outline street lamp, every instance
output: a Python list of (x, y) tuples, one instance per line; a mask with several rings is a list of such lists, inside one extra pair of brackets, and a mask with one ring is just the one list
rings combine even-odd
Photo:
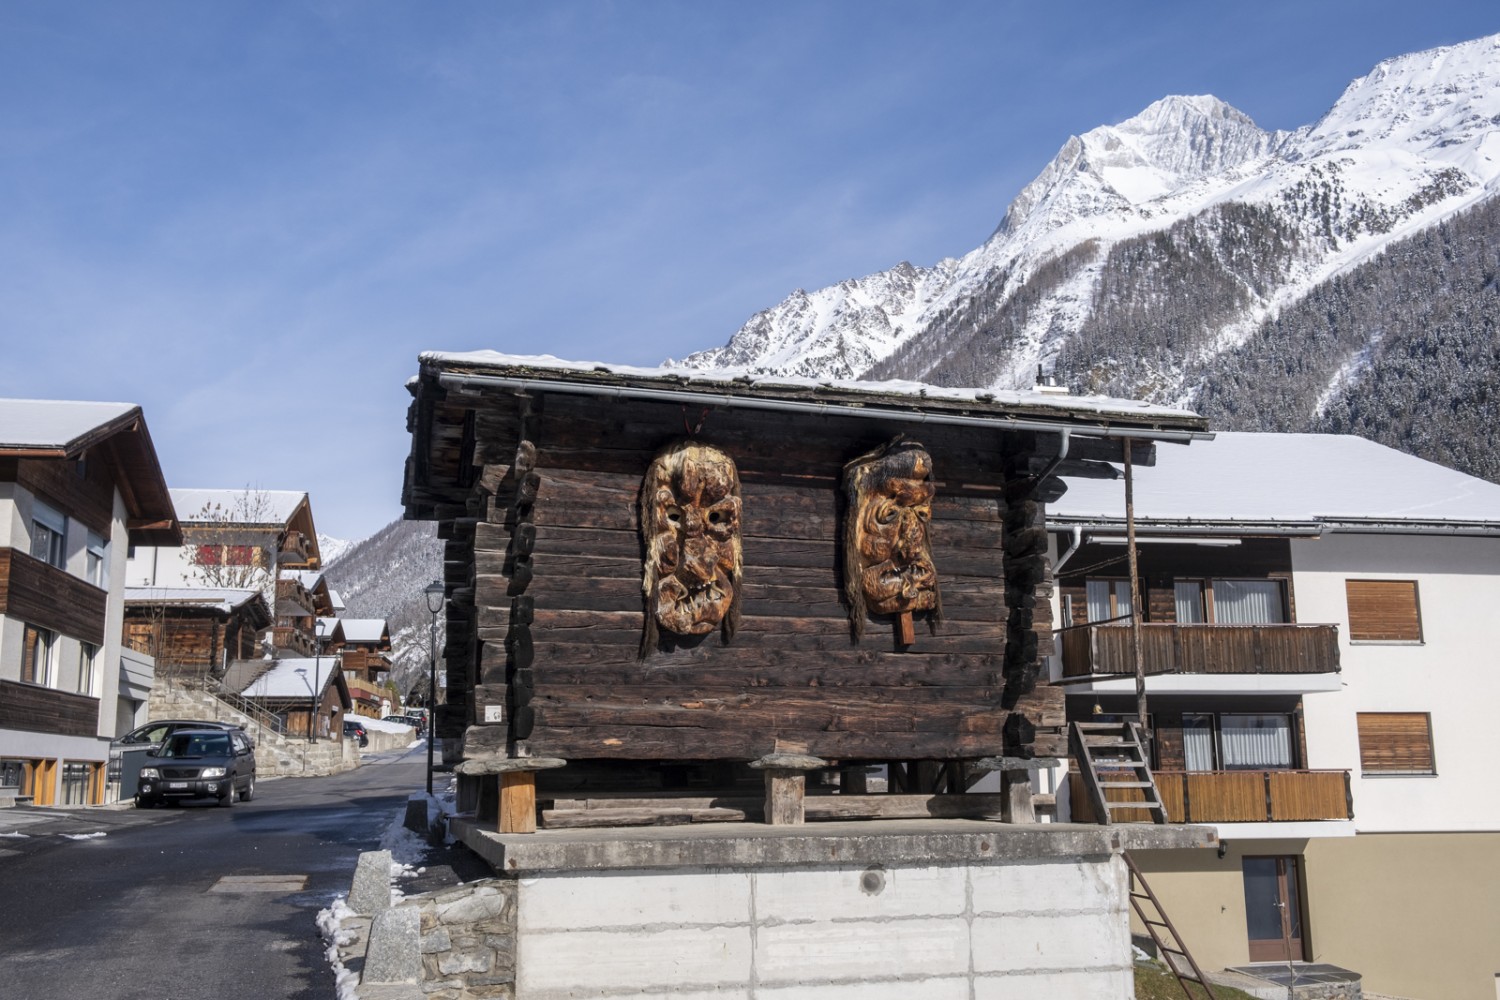
[(320, 660), (324, 639), (324, 623), (321, 618), (315, 618), (314, 628), (315, 646), (314, 669), (308, 730), (308, 738), (310, 743), (316, 743), (316, 726), (319, 714), (320, 668)]
[(427, 607), (431, 615), (430, 632), (430, 658), (427, 731), (428, 753), (426, 789), (429, 796), (433, 793), (434, 743), (436, 719), (435, 711), (436, 691), (436, 636), (437, 616), (442, 609), (445, 597), (444, 584), (439, 580), (435, 580), (423, 589)]

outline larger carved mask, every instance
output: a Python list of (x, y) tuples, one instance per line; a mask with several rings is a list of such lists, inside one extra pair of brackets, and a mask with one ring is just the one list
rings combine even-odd
[(739, 479), (733, 460), (717, 448), (685, 440), (663, 449), (648, 467), (640, 498), (640, 521), (647, 552), (643, 583), (647, 609), (647, 632), (642, 643), (642, 656), (655, 647), (657, 628), (683, 636), (700, 636), (721, 628), (726, 643), (737, 630), (741, 565), (741, 504)]
[(942, 618), (936, 571), (930, 551), (929, 528), (934, 491), (931, 455), (919, 444), (899, 438), (845, 465), (844, 486), (848, 505), (844, 536), (844, 583), (855, 639), (862, 637), (866, 613), (896, 616), (906, 635), (913, 613), (927, 612), (932, 623)]

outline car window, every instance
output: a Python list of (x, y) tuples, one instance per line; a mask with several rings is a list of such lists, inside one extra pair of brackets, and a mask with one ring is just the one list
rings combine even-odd
[(121, 742), (128, 743), (153, 743), (160, 742), (172, 727), (161, 725), (141, 729), (126, 735)]
[(230, 742), (228, 734), (199, 734), (189, 735), (185, 734), (172, 736), (164, 743), (159, 755), (165, 757), (183, 757), (226, 756), (230, 754)]

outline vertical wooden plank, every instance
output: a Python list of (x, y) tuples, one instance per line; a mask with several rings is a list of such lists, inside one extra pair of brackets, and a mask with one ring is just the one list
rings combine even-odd
[(1022, 769), (1015, 769), (1002, 772), (1002, 792), (1004, 796), (1002, 810), (1002, 820), (1007, 823), (1035, 823), (1036, 819), (1029, 771)]
[(534, 833), (536, 829), (536, 776), (534, 771), (511, 771), (500, 774), (499, 833)]
[(765, 773), (766, 802), (764, 811), (769, 825), (801, 825), (805, 822), (804, 803), (806, 777), (804, 772), (775, 769), (767, 769)]

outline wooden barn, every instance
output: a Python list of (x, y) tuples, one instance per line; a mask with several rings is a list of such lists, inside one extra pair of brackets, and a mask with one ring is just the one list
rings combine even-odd
[[(436, 520), (446, 545), (448, 703), (437, 732), (481, 813), (499, 809), (502, 829), (529, 830), (537, 797), (544, 826), (755, 818), (782, 823), (823, 816), (969, 815), (997, 809), (964, 794), (988, 768), (1023, 776), (1026, 759), (1065, 754), (1061, 692), (1038, 683), (1039, 659), (1053, 650), (1045, 505), (1064, 491), (1063, 476), (1118, 476), (1111, 463), (1151, 464), (1156, 442), (1185, 442), (1205, 431), (1201, 417), (1130, 401), (1037, 392), (989, 393), (903, 383), (824, 382), (666, 369), (630, 369), (483, 353), (425, 355), (409, 388), (412, 443), (403, 496), (407, 518)], [(736, 806), (735, 789), (755, 791), (759, 781), (794, 798)], [(887, 795), (861, 795), (874, 765), (886, 765)], [(611, 795), (631, 806), (607, 809)]]

